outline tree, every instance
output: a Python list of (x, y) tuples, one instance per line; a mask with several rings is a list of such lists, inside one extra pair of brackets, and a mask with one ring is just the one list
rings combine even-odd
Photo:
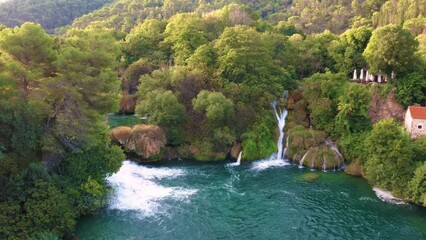
[(334, 131), (334, 118), (337, 113), (338, 99), (343, 93), (348, 83), (345, 74), (336, 74), (326, 73), (322, 74), (318, 73), (308, 78), (304, 79), (303, 88), (303, 94), (308, 104), (308, 109), (310, 113), (310, 123), (316, 128), (320, 130), (324, 130), (330, 133)]
[(231, 100), (227, 99), (222, 93), (218, 92), (211, 92), (203, 90), (198, 95), (192, 102), (195, 110), (201, 112), (205, 112), (207, 118), (215, 122), (221, 122), (233, 116), (234, 112), (234, 106)]
[(390, 25), (379, 28), (374, 31), (370, 40), (363, 54), (369, 66), (370, 73), (387, 73), (390, 77), (391, 72), (400, 73), (404, 72), (414, 59), (414, 54), (418, 47), (418, 43), (409, 31), (397, 25)]
[(367, 179), (373, 184), (386, 189), (393, 191), (394, 194), (401, 197), (406, 197), (408, 184), (413, 175), (415, 165), (413, 161), (413, 153), (410, 146), (411, 141), (407, 133), (392, 119), (384, 119), (374, 125), (370, 135), (367, 137), (365, 147), (366, 145), (366, 158), (363, 163)]
[(0, 233), (4, 234), (10, 238), (25, 239), (34, 233), (41, 232), (45, 230), (49, 230), (61, 236), (72, 231), (76, 222), (75, 220), (76, 214), (65, 194), (54, 184), (53, 180), (44, 167), (40, 164), (31, 164), (28, 169), (24, 170), (20, 174), (13, 176), (5, 187), (10, 189), (7, 195), (1, 196), (0, 203)]
[(336, 118), (336, 131), (342, 135), (362, 132), (368, 130), (371, 124), (368, 113), (371, 97), (368, 89), (361, 85), (355, 84), (351, 84), (344, 92), (339, 98), (338, 108), (338, 112)]
[(0, 22), (1, 22), (10, 27), (20, 26), (22, 24), (26, 22), (33, 22), (40, 23), (44, 29), (45, 29), (51, 34), (55, 28), (70, 24), (76, 18), (85, 14), (93, 11), (112, 1), (110, 0), (79, 0), (67, 1), (45, 0), (36, 0), (32, 1), (20, 0), (15, 1), (0, 1)]
[(140, 59), (128, 66), (125, 72), (125, 78), (129, 85), (128, 84), (129, 89), (127, 89), (131, 92), (134, 92), (139, 84), (140, 77), (145, 74), (149, 74), (153, 71), (155, 67), (152, 63), (145, 59)]
[(185, 116), (185, 107), (179, 102), (177, 98), (172, 91), (157, 90), (147, 94), (136, 107), (136, 113), (142, 116), (147, 115), (150, 123), (156, 124), (161, 126), (165, 128), (168, 135), (168, 140), (174, 143), (179, 143), (179, 125)]
[(111, 31), (103, 29), (89, 29), (81, 30), (73, 29), (68, 32), (59, 52), (58, 58), (55, 62), (58, 72), (58, 76), (43, 82), (43, 89), (42, 93), (52, 111), (49, 116), (44, 130), (46, 135), (43, 141), (43, 151), (64, 154), (64, 150), (75, 150), (83, 147), (94, 146), (104, 143), (107, 137), (106, 132), (107, 126), (103, 122), (107, 113), (117, 111), (119, 100), (119, 81), (114, 68), (117, 66), (118, 46)]
[(238, 86), (241, 90), (238, 98), (245, 103), (257, 104), (259, 106), (263, 106), (267, 105), (283, 93), (284, 88), (289, 89), (293, 87), (290, 74), (285, 69), (281, 68), (273, 58), (274, 54), (272, 45), (268, 40), (269, 35), (260, 33), (253, 28), (246, 26), (227, 27), (218, 40), (215, 45), (215, 49), (218, 55), (218, 72), (227, 85), (226, 87)]
[(170, 19), (165, 31), (165, 35), (164, 44), (169, 45), (173, 51), (173, 55), (174, 61), (178, 64), (184, 64), (187, 59), (191, 56), (198, 47), (202, 45), (207, 43), (204, 24), (200, 16), (194, 13), (185, 13), (183, 14), (178, 14), (174, 16)]
[(135, 26), (125, 38), (124, 49), (123, 53), (125, 60), (125, 64), (128, 65), (136, 61), (141, 58), (148, 59), (154, 63), (160, 63), (166, 60), (166, 53), (159, 48), (160, 41), (163, 41), (163, 33), (165, 29), (166, 25), (164, 22), (153, 19), (144, 21), (141, 25)]
[(333, 41), (329, 48), (330, 55), (333, 59), (335, 63), (334, 67), (336, 71), (341, 72), (348, 74), (352, 73), (354, 69), (360, 69), (366, 67), (366, 62), (362, 54), (367, 46), (371, 36), (372, 32), (371, 28), (365, 27), (362, 27), (354, 29), (350, 29), (346, 31), (341, 35), (340, 35), (338, 40)]
[(325, 73), (328, 69), (332, 69), (334, 65), (333, 59), (330, 55), (328, 49), (332, 42), (337, 39), (337, 36), (329, 31), (326, 30), (322, 33), (309, 35), (305, 40), (300, 34), (295, 34), (290, 37), (290, 40), (297, 49), (297, 57), (295, 63), (296, 71), (301, 78), (308, 77), (315, 73)]
[(418, 167), (415, 171), (414, 176), (411, 180), (409, 184), (409, 186), (410, 198), (416, 203), (422, 205), (426, 208), (426, 162), (422, 162), (424, 163)]
[(425, 100), (426, 96), (425, 97), (426, 89), (426, 81), (423, 75), (415, 72), (402, 77), (400, 80), (396, 82), (396, 97), (399, 102), (406, 107), (415, 104), (421, 104)]
[(10, 57), (10, 59), (7, 64), (11, 73), (17, 80), (19, 85), (27, 95), (30, 89), (37, 85), (41, 78), (50, 76), (52, 73), (52, 62), (56, 59), (57, 55), (54, 49), (54, 43), (52, 38), (47, 35), (40, 25), (38, 25), (31, 23), (26, 23), (19, 27), (12, 29), (6, 29), (0, 32), (0, 49)]

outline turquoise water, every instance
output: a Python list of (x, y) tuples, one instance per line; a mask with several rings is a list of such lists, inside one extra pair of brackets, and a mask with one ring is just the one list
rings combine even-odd
[(138, 165), (127, 160), (118, 173), (107, 180), (115, 190), (107, 208), (99, 214), (80, 219), (77, 229), (77, 235), (82, 239), (408, 239), (426, 239), (426, 209), (411, 205), (396, 205), (380, 201), (365, 180), (349, 176), (341, 172), (315, 172), (320, 177), (311, 181), (304, 180), (303, 176), (311, 172), (306, 169), (300, 169), (296, 166), (269, 166), (267, 161), (261, 166), (248, 163), (232, 167), (222, 163), (202, 163), (183, 161), (170, 161), (148, 165)]
[(141, 117), (134, 115), (128, 115), (112, 114), (108, 114), (108, 122), (111, 128), (114, 128), (118, 126), (127, 126), (131, 127), (137, 124), (140, 124), (145, 122), (139, 118)]

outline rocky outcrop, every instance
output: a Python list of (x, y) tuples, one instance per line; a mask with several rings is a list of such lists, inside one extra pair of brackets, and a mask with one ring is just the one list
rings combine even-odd
[(373, 86), (372, 91), (372, 97), (370, 107), (368, 112), (373, 124), (383, 119), (392, 118), (400, 122), (402, 122), (404, 119), (405, 110), (401, 104), (396, 100), (395, 95), (395, 88), (390, 91), (385, 97), (381, 97), (379, 92), (379, 88)]
[(230, 152), (232, 158), (237, 159), (239, 154), (242, 151), (242, 147), (240, 143), (235, 144), (231, 149)]
[[(160, 155), (167, 142), (166, 133), (158, 126), (153, 125), (137, 124), (133, 128), (121, 126), (111, 130), (110, 137), (112, 141), (122, 146), (126, 152), (135, 153), (143, 159), (147, 159), (153, 160), (152, 157)], [(162, 156), (155, 159), (159, 160), (163, 158)]]
[(365, 177), (365, 174), (363, 173), (360, 161), (357, 159), (353, 161), (349, 164), (349, 165), (345, 167), (345, 173), (349, 174), (350, 175), (357, 176), (361, 176)]
[[(286, 153), (287, 157), (291, 159), (294, 162), (309, 168), (322, 169), (320, 170), (334, 169), (339, 168), (343, 162), (343, 158), (338, 151), (334, 143), (329, 139), (324, 131), (321, 131), (305, 128), (299, 125), (294, 127), (288, 131), (289, 137), (289, 146)], [(301, 164), (302, 158), (303, 162)]]

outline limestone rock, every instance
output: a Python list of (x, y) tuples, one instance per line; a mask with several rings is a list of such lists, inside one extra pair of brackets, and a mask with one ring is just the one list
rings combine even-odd
[(167, 142), (165, 133), (159, 126), (153, 125), (138, 124), (131, 128), (122, 126), (112, 129), (110, 136), (112, 141), (117, 143), (124, 147), (125, 150), (131, 152), (135, 153), (145, 159), (149, 158), (160, 153), (165, 146)]
[(405, 111), (402, 105), (396, 100), (395, 95), (395, 89), (392, 89), (385, 99), (382, 99), (379, 94), (377, 89), (373, 89), (371, 104), (368, 112), (371, 119), (373, 123), (379, 122), (380, 120), (388, 118), (393, 118), (398, 121), (403, 121), (404, 117)]

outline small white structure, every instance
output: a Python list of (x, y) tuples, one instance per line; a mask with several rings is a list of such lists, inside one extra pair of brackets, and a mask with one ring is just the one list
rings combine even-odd
[(417, 138), (423, 135), (426, 135), (426, 107), (413, 106), (409, 106), (406, 113), (405, 118), (405, 127), (406, 129), (409, 133), (412, 138)]
[(353, 75), (353, 79), (352, 80), (356, 81), (358, 79), (357, 76), (357, 72), (355, 68)]

